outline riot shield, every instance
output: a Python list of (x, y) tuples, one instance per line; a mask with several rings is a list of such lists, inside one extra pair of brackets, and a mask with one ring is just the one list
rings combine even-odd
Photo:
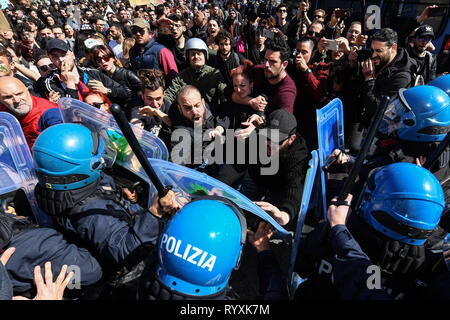
[(318, 200), (318, 198), (313, 196), (313, 190), (319, 181), (318, 171), (319, 159), (317, 150), (313, 150), (311, 153), (312, 157), (309, 162), (309, 168), (308, 168), (303, 189), (301, 205), (297, 219), (297, 223), (291, 250), (290, 265), (288, 271), (288, 293), (291, 300), (293, 299), (295, 292), (298, 287), (304, 280), (298, 274), (294, 272), (294, 268), (301, 239), (302, 232), (307, 212), (314, 208), (318, 208), (317, 203), (314, 202)]
[[(0, 197), (2, 209), (6, 211), (9, 200), (14, 200), (17, 205), (23, 208), (31, 209), (32, 213), (28, 212), (16, 212), (34, 219), (37, 224), (50, 227), (53, 226), (51, 218), (41, 210), (39, 208), (34, 196), (34, 188), (38, 181), (34, 169), (32, 157), (21, 127), (17, 119), (11, 114), (4, 112), (0, 112)], [(27, 206), (23, 203), (25, 197), (28, 202)]]
[[(292, 235), (281, 226), (267, 213), (238, 191), (216, 179), (211, 177), (204, 173), (174, 163), (156, 159), (149, 158), (150, 163), (163, 185), (172, 185), (175, 193), (178, 193), (187, 200), (193, 199), (197, 196), (210, 195), (215, 195), (225, 197), (232, 201), (242, 209), (247, 211), (270, 223), (280, 233), (278, 233), (283, 240), (289, 241)], [(136, 173), (142, 177), (145, 175), (146, 180), (151, 184), (151, 194), (149, 198), (152, 199), (156, 189), (151, 183), (146, 174), (142, 170)]]
[[(133, 160), (134, 156), (126, 140), (121, 134), (121, 132), (113, 116), (110, 114), (81, 101), (70, 98), (61, 98), (58, 103), (62, 116), (63, 122), (70, 123), (81, 123), (88, 126), (98, 132), (106, 131), (110, 139), (114, 142), (118, 149), (118, 159), (121, 163), (121, 165), (126, 166), (132, 162), (136, 164), (137, 160)], [(155, 135), (134, 125), (130, 124), (146, 156), (152, 158), (167, 160), (169, 159), (169, 154), (164, 142)]]
[(327, 216), (326, 213), (327, 209), (326, 198), (326, 189), (325, 185), (326, 181), (325, 176), (324, 167), (329, 165), (332, 160), (330, 156), (335, 149), (344, 150), (345, 146), (344, 133), (344, 128), (343, 107), (342, 102), (339, 98), (334, 99), (322, 108), (316, 111), (317, 119), (318, 145), (319, 166), (321, 183), (322, 204), (323, 216), (326, 220)]

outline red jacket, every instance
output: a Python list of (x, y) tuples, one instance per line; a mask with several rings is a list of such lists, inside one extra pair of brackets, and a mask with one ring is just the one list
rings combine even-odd
[(31, 153), (31, 151), (34, 143), (40, 133), (39, 126), (39, 121), (44, 112), (52, 108), (57, 108), (56, 104), (46, 99), (41, 98), (31, 95), (32, 99), (32, 108), (29, 113), (24, 116), (18, 116), (16, 115), (3, 105), (0, 104), (0, 111), (4, 112), (8, 112), (14, 115), (18, 120), (22, 128), (23, 132), (28, 144)]

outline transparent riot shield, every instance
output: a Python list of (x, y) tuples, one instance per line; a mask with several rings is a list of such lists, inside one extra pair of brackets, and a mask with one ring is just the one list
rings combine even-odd
[(318, 145), (319, 167), (322, 190), (322, 202), (323, 218), (327, 218), (326, 213), (327, 209), (326, 198), (326, 189), (325, 185), (326, 181), (325, 173), (323, 169), (330, 164), (332, 160), (330, 156), (336, 148), (337, 149), (344, 150), (345, 146), (344, 133), (344, 128), (343, 107), (342, 102), (339, 98), (334, 99), (322, 108), (316, 111), (317, 119)]
[[(270, 223), (276, 229), (283, 240), (289, 241), (292, 235), (281, 226), (268, 214), (249, 199), (233, 188), (225, 184), (218, 180), (211, 177), (204, 173), (174, 163), (156, 159), (149, 159), (150, 163), (156, 173), (160, 179), (163, 185), (172, 185), (174, 192), (179, 193), (181, 197), (187, 200), (191, 200), (197, 196), (214, 195), (225, 197), (232, 201), (242, 209), (247, 211)], [(148, 198), (152, 199), (157, 189), (151, 184), (151, 196)], [(143, 175), (148, 179), (142, 169), (138, 174)]]
[[(98, 109), (84, 102), (70, 98), (61, 98), (58, 103), (62, 116), (63, 122), (70, 123), (82, 123), (99, 132), (105, 131), (109, 138), (117, 147), (117, 159), (123, 166), (132, 161), (136, 161), (133, 153), (126, 140), (121, 133), (120, 129), (112, 115), (104, 111)], [(143, 150), (147, 157), (168, 160), (169, 156), (167, 148), (162, 140), (155, 135), (134, 125), (130, 124)]]
[(288, 290), (289, 298), (293, 299), (295, 292), (300, 284), (304, 281), (294, 270), (295, 263), (297, 258), (297, 255), (307, 212), (315, 208), (320, 208), (317, 203), (318, 199), (313, 193), (314, 187), (318, 185), (320, 179), (318, 175), (319, 159), (317, 150), (313, 150), (311, 153), (311, 157), (305, 180), (304, 188), (303, 188), (301, 205), (297, 219), (297, 223), (292, 245), (290, 260), (290, 265), (288, 271)]
[(11, 114), (4, 112), (0, 112), (0, 202), (1, 210), (5, 211), (14, 208), (15, 213), (29, 217), (41, 226), (53, 226), (52, 221), (50, 217), (41, 210), (39, 208), (34, 196), (34, 188), (38, 181), (34, 169), (32, 157), (21, 127), (17, 119)]

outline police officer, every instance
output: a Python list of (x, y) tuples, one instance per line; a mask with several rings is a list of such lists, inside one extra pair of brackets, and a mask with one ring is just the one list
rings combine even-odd
[(443, 191), (438, 180), (426, 169), (411, 163), (394, 163), (372, 171), (356, 204), (353, 212), (349, 213), (349, 206), (352, 196), (347, 197), (348, 205), (330, 206), (327, 214), (331, 229), (327, 235), (326, 241), (320, 246), (320, 236), (323, 224), (309, 234), (305, 241), (301, 243), (296, 267), (301, 277), (309, 279), (302, 283), (297, 291), (297, 298), (306, 297), (311, 298), (318, 294), (322, 298), (355, 299), (385, 299), (398, 298), (423, 299), (442, 298), (442, 291), (435, 291), (437, 280), (440, 287), (450, 288), (448, 271), (442, 258), (442, 253), (434, 253), (426, 248), (427, 241), (440, 220), (445, 204)]
[(157, 257), (151, 256), (142, 276), (138, 294), (140, 299), (151, 300), (223, 300), (232, 297), (228, 281), (233, 270), (239, 267), (243, 247), (246, 241), (247, 223), (241, 211), (233, 202), (225, 198), (212, 196), (198, 198), (185, 205), (168, 223), (163, 231), (159, 240)]
[(95, 284), (101, 279), (103, 274), (99, 262), (91, 255), (87, 249), (77, 247), (76, 245), (70, 243), (56, 230), (52, 228), (40, 227), (26, 218), (18, 215), (4, 212), (0, 212), (0, 253), (10, 247), (16, 247), (15, 252), (11, 257), (5, 267), (8, 273), (12, 286), (15, 295), (19, 295), (30, 297), (34, 297), (33, 293), (34, 287), (34, 276), (33, 271), (35, 266), (39, 265), (43, 269), (44, 265), (47, 261), (51, 261), (53, 271), (59, 273), (63, 265), (78, 267), (78, 271), (82, 274), (76, 274), (74, 277), (80, 280), (81, 289)]
[(39, 207), (53, 218), (56, 226), (78, 243), (88, 248), (98, 259), (105, 271), (116, 271), (124, 267), (129, 270), (139, 264), (152, 250), (157, 241), (164, 222), (162, 218), (173, 214), (181, 207), (175, 200), (175, 194), (171, 191), (161, 199), (156, 195), (150, 208), (145, 210), (136, 204), (132, 205), (120, 195), (112, 177), (101, 171), (105, 165), (105, 142), (102, 136), (80, 124), (66, 123), (49, 128), (40, 135), (33, 148), (33, 159), (39, 183), (35, 186), (35, 194)]

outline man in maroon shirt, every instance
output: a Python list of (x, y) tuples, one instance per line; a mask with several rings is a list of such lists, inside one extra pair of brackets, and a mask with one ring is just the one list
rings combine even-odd
[(243, 98), (238, 96), (234, 91), (231, 95), (232, 102), (251, 106), (254, 109), (260, 112), (265, 112), (267, 116), (271, 112), (278, 109), (284, 109), (293, 114), (293, 107), (297, 93), (296, 85), (290, 76), (285, 72), (288, 65), (288, 61), (291, 54), (288, 44), (280, 38), (276, 38), (267, 41), (265, 44), (266, 48), (266, 53), (263, 65), (256, 65), (254, 68), (254, 85), (255, 91), (264, 93), (267, 97), (268, 101), (261, 95), (254, 98), (248, 96)]

